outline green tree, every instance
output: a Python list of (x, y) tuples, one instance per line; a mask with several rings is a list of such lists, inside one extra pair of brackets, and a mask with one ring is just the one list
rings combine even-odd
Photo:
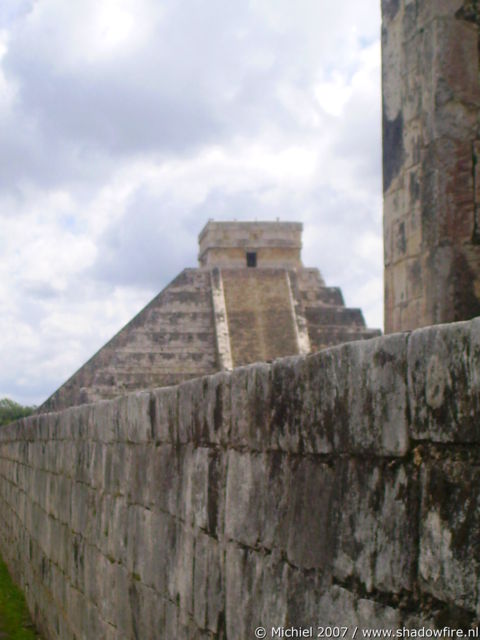
[(8, 398), (0, 399), (0, 426), (6, 425), (15, 420), (32, 414), (36, 408), (35, 406), (24, 406)]

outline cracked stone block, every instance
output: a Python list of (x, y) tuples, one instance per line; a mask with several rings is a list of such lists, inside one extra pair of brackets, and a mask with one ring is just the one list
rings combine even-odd
[(329, 563), (331, 556), (330, 531), (330, 515), (332, 504), (334, 473), (328, 466), (317, 460), (311, 459), (292, 460), (280, 452), (244, 454), (231, 450), (228, 457), (225, 536), (251, 547), (260, 544), (265, 547), (282, 549), (294, 565), (309, 568), (325, 568)]
[(455, 604), (479, 615), (480, 611), (480, 593), (478, 577), (480, 573), (480, 472), (477, 463), (473, 463), (467, 458), (440, 462), (433, 461), (424, 467), (422, 475), (422, 496), (419, 559), (419, 573), (422, 589), (440, 600)]
[(135, 392), (137, 393), (127, 395), (114, 400), (118, 410), (117, 418), (118, 422), (117, 426), (120, 440), (124, 440), (128, 442), (135, 443), (151, 442), (153, 439), (153, 427), (150, 415), (150, 392)]
[(401, 615), (400, 611), (370, 599), (360, 597), (341, 587), (334, 586), (321, 597), (318, 603), (318, 618), (323, 626), (347, 626), (351, 634), (355, 628), (361, 629), (378, 629), (395, 631), (401, 627)]
[(224, 569), (223, 564), (223, 552), (217, 540), (200, 532), (196, 537), (195, 548), (194, 587), (194, 617), (196, 624), (200, 629), (209, 630), (214, 633), (218, 632), (224, 610), (224, 586), (222, 574)]
[(398, 463), (383, 462), (374, 466), (366, 461), (352, 460), (346, 462), (339, 469), (336, 482), (339, 489), (337, 501), (339, 511), (335, 533), (336, 537), (336, 548), (333, 571), (338, 580), (345, 582), (352, 578), (359, 580), (368, 593), (375, 589), (394, 593), (412, 589), (415, 568), (416, 538), (418, 511), (418, 485), (412, 468)]
[(287, 546), (287, 555), (289, 560), (293, 565), (306, 569), (319, 569), (326, 572), (330, 567), (333, 554), (333, 520), (334, 506), (333, 502), (335, 477), (334, 471), (326, 464), (312, 458), (306, 458), (293, 465), (291, 473), (291, 486), (289, 500), (289, 509), (287, 519), (289, 530)]
[(257, 552), (231, 543), (227, 545), (226, 556), (226, 636), (231, 640), (242, 640), (253, 637), (255, 628), (262, 624), (263, 576), (264, 570), (263, 556)]
[(153, 433), (155, 442), (159, 444), (168, 443), (172, 443), (177, 441), (177, 423), (178, 401), (178, 387), (165, 387), (151, 391), (150, 400), (149, 412), (153, 427)]
[(480, 410), (480, 320), (476, 319), (470, 322), (434, 326), (414, 331), (409, 338), (408, 347), (408, 382), (409, 402), (411, 410), (411, 437), (418, 440), (430, 440), (434, 442), (480, 442), (480, 430), (478, 426), (478, 417)]

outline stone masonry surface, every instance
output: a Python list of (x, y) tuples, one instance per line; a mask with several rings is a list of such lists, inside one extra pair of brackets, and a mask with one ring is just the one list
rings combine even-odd
[(385, 320), (385, 333), (411, 329), (437, 323), (465, 320), (480, 315), (480, 89), (479, 72), (480, 3), (476, 0), (382, 0), (383, 171), (384, 186)]
[(35, 621), (49, 640), (212, 638), (247, 640), (257, 626), (343, 625), (373, 628), (468, 627), (480, 619), (480, 427), (480, 323), (479, 319), (333, 347), (315, 354), (249, 366), (163, 388), (28, 418), (0, 430), (0, 550), (25, 593)]

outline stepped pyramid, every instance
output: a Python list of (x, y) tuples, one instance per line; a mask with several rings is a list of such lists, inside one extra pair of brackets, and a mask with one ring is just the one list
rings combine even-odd
[(219, 222), (209, 221), (199, 235), (199, 268), (187, 268), (180, 274), (45, 402), (40, 408), (42, 412), (62, 409), (70, 406), (115, 397), (129, 391), (176, 384), (187, 379), (259, 361), (269, 361), (278, 357), (307, 353), (340, 343), (377, 336), (381, 331), (366, 328), (361, 310), (346, 308), (339, 287), (327, 287), (317, 268), (304, 268), (300, 258), (302, 224), (289, 222)]

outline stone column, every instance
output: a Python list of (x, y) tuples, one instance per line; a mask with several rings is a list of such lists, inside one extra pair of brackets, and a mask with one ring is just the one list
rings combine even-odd
[(480, 126), (479, 40), (480, 0), (382, 0), (383, 160), (385, 295), (385, 332), (406, 330), (426, 325), (468, 319), (480, 314)]

